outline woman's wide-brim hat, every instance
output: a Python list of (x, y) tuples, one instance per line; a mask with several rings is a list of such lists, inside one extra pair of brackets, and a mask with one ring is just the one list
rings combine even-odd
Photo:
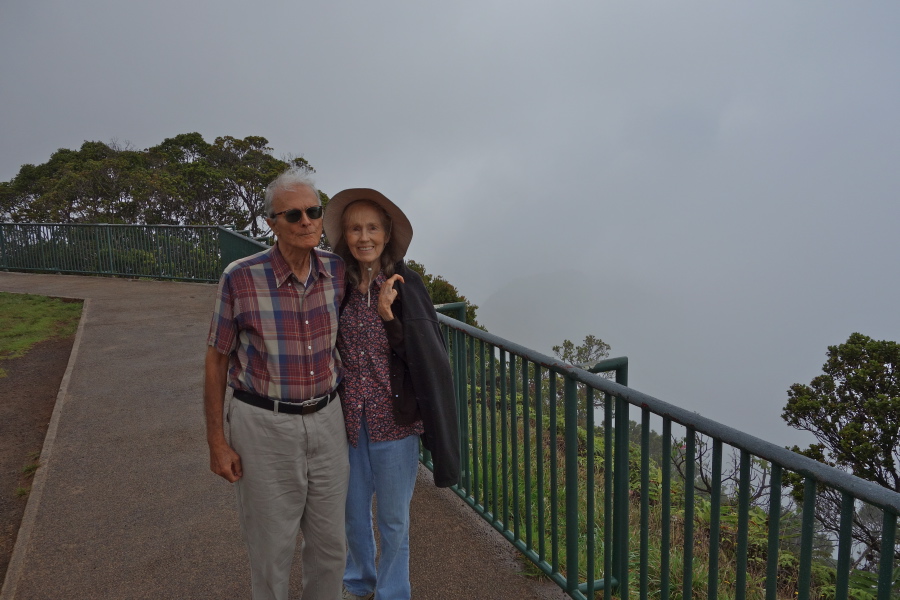
[(353, 188), (341, 191), (331, 198), (326, 207), (323, 219), (323, 227), (327, 238), (332, 248), (336, 248), (343, 236), (343, 230), (342, 219), (345, 209), (352, 203), (359, 200), (368, 200), (381, 207), (388, 215), (392, 222), (390, 240), (404, 257), (413, 237), (413, 230), (410, 222), (402, 210), (380, 192), (367, 188)]

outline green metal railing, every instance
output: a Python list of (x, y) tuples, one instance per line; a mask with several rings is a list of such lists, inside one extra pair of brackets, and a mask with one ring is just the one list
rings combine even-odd
[[(439, 317), (450, 353), (458, 401), (462, 476), (455, 492), (572, 598), (671, 598), (800, 599), (820, 598), (896, 600), (900, 595), (897, 536), (900, 494), (628, 388), (626, 359), (610, 359), (584, 371), (465, 324), (465, 304), (457, 303), (437, 308), (459, 318)], [(269, 247), (223, 227), (27, 224), (0, 224), (0, 269), (216, 282), (227, 263)], [(880, 521), (879, 543), (882, 551), (867, 572), (855, 568), (854, 559), (866, 554), (853, 539), (863, 513), (869, 521)], [(641, 412), (640, 424), (629, 421), (632, 406)], [(615, 371), (615, 383), (594, 373)], [(823, 512), (835, 526), (823, 530)], [(650, 428), (656, 422), (662, 436)], [(422, 461), (431, 467), (427, 452)]]
[[(618, 383), (538, 353), (440, 314), (457, 387), (462, 473), (456, 493), (572, 598), (613, 598), (787, 598), (897, 598), (900, 593), (896, 530), (900, 506), (900, 494), (625, 387), (628, 359), (613, 359), (592, 367), (594, 372), (616, 370)], [(875, 573), (851, 570), (851, 555), (860, 553), (850, 534), (861, 504), (881, 512), (881, 558)], [(823, 489), (841, 497), (840, 533), (831, 536), (817, 525)], [(663, 429), (656, 449), (651, 451), (652, 419)], [(782, 494), (792, 476), (801, 492)], [(632, 406), (640, 412), (640, 424), (628, 420)], [(722, 466), (730, 455), (736, 463), (732, 473)], [(443, 306), (438, 310), (460, 314), (459, 306)], [(673, 426), (685, 435), (674, 435)]]
[(129, 225), (101, 224), (36, 224), (2, 223), (0, 227), (0, 269), (26, 271), (152, 278), (204, 282), (217, 282), (224, 267), (232, 261), (269, 247), (225, 227), (207, 226)]

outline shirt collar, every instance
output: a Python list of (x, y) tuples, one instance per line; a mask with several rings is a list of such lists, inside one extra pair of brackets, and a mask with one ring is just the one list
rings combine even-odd
[[(273, 271), (277, 287), (281, 287), (293, 277), (297, 279), (280, 250), (277, 243), (271, 252)], [(332, 274), (326, 269), (315, 248), (310, 251), (311, 271), (314, 280), (321, 276), (332, 277)], [(301, 283), (305, 286), (308, 281), (302, 281)]]

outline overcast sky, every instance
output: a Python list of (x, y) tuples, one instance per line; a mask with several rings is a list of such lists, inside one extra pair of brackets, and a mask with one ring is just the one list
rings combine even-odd
[(548, 354), (553, 345), (594, 334), (612, 345), (612, 355), (630, 357), (630, 386), (778, 444), (808, 442), (780, 420), (788, 386), (820, 374), (828, 345), (843, 343), (854, 330), (878, 339), (900, 340), (900, 2), (795, 1), (791, 2), (502, 1), (208, 1), (31, 0), (0, 3), (0, 180), (10, 180), (24, 163), (44, 163), (57, 148), (77, 149), (86, 140), (129, 142), (142, 149), (178, 134), (197, 131), (205, 137), (264, 135), (279, 155), (302, 155), (316, 168), (318, 186), (330, 196), (347, 187), (376, 187), (406, 210), (416, 231), (408, 256), (445, 277), (479, 307), (479, 320), (493, 333)]

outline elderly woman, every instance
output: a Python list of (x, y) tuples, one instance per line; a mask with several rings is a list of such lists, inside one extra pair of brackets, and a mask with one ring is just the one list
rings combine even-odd
[[(410, 221), (392, 201), (372, 189), (347, 189), (334, 196), (328, 204), (323, 224), (329, 242), (346, 263), (348, 285), (341, 311), (337, 344), (345, 370), (340, 395), (344, 410), (349, 447), (350, 479), (346, 508), (347, 562), (344, 578), (344, 599), (400, 600), (410, 598), (409, 565), (409, 509), (418, 470), (419, 439), (433, 454), (435, 485), (442, 487), (456, 485), (459, 475), (459, 447), (455, 398), (448, 358), (431, 300), (419, 275), (402, 262), (413, 235)], [(377, 497), (377, 519), (381, 550), (377, 570), (372, 510), (373, 495)]]

